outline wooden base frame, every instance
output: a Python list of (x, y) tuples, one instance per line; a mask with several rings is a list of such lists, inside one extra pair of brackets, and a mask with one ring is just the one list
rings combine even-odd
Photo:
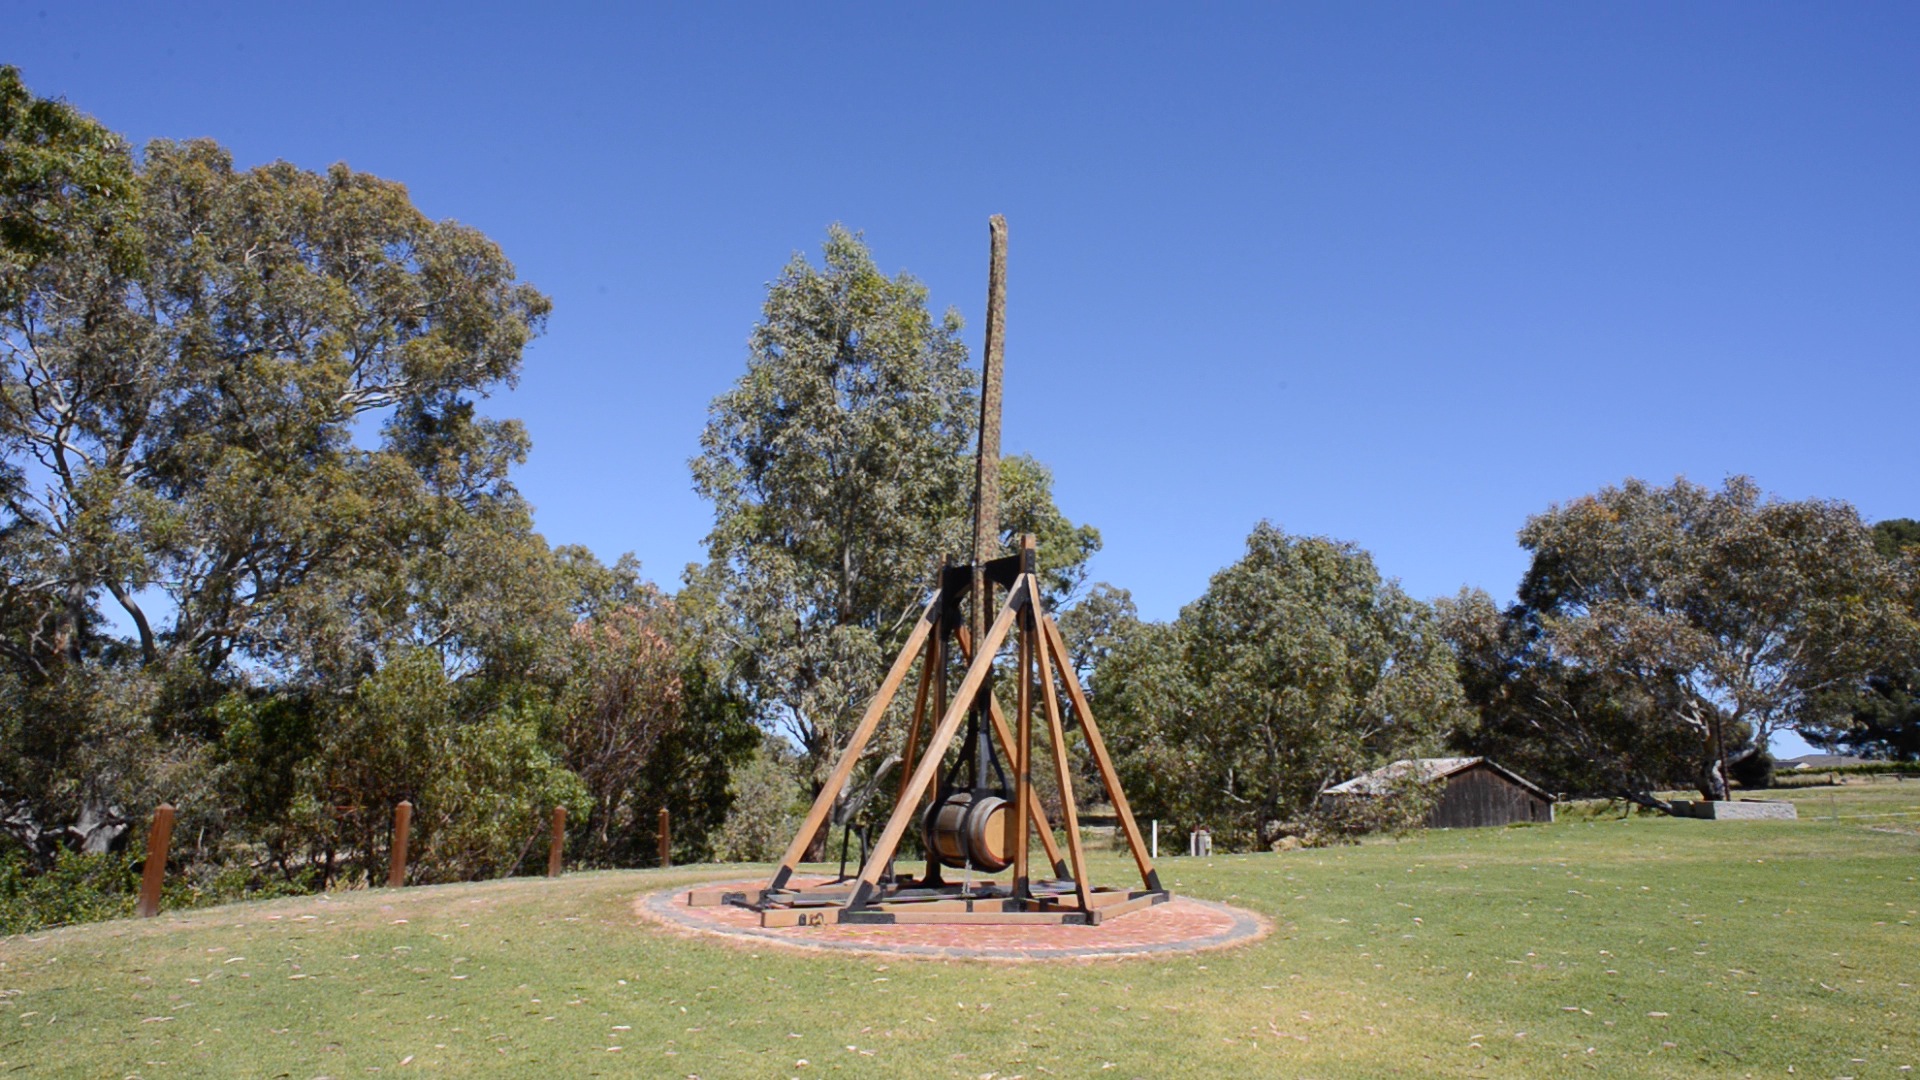
[[(1065, 658), (1065, 640), (1039, 598), (1033, 538), (1025, 537), (1019, 554), (974, 567), (950, 567), (854, 731), (767, 886), (757, 892), (697, 890), (690, 899), (696, 904), (735, 903), (759, 911), (762, 926), (828, 925), (832, 923), (1093, 924), (1172, 899), (1161, 883), (1081, 686)], [(918, 881), (891, 873), (900, 842), (919, 819), (945, 759), (971, 712), (980, 709), (981, 738), (991, 738), (1012, 765), (1013, 858), (1010, 881), (969, 869), (960, 883), (946, 881), (936, 860)], [(857, 876), (805, 887), (789, 887), (798, 864), (820, 830), (915, 662), (921, 662), (901, 783), (893, 810)], [(1088, 882), (1066, 743), (1066, 718), (1076, 720), (1141, 876), (1140, 889), (1100, 888)], [(1062, 796), (1064, 848), (1062, 852), (1031, 782), (1034, 714), (1046, 724), (1052, 766)], [(1003, 586), (1007, 596), (977, 649), (960, 617), (961, 601), (976, 580), (985, 580), (988, 594)], [(992, 690), (996, 656), (1011, 636), (1017, 642), (1017, 713), (1011, 726)], [(950, 701), (946, 692), (946, 659), (950, 640), (966, 667)], [(1037, 880), (1029, 877), (1030, 837), (1037, 832), (1051, 875)]]

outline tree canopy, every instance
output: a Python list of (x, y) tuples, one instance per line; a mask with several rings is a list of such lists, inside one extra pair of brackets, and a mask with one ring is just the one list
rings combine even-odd
[(1129, 794), (1142, 812), (1212, 829), (1224, 840), (1265, 846), (1311, 810), (1321, 791), (1368, 769), (1439, 747), (1442, 737), (1466, 719), (1449, 651), (1430, 608), (1379, 575), (1370, 556), (1353, 545), (1320, 538), (1291, 536), (1264, 521), (1250, 534), (1243, 559), (1213, 575), (1206, 592), (1169, 625), (1137, 624), (1123, 632), (1095, 677), (1098, 699)]
[[(182, 731), (218, 734), (213, 702), (232, 685), (261, 678), (322, 694), (349, 694), (394, 654), (426, 647), (454, 674), (488, 664), (531, 665), (535, 641), (566, 616), (536, 581), (548, 555), (507, 475), (528, 446), (519, 424), (480, 416), (475, 400), (516, 379), (524, 345), (540, 328), (550, 305), (477, 230), (420, 215), (400, 185), (336, 166), (322, 174), (279, 163), (242, 171), (212, 142), (154, 142), (140, 155), (64, 104), (31, 99), (10, 71), (0, 81), (6, 121), (5, 228), (8, 253), (0, 286), (0, 506), (0, 650), (27, 713), (55, 717), (39, 766), (113, 738), (99, 709), (123, 712), (130, 701), (101, 702), (100, 686), (131, 679), (162, 742)], [(30, 767), (7, 785), (43, 813), (64, 816), (134, 802), (109, 771), (88, 776)]]
[[(972, 450), (980, 407), (957, 313), (930, 314), (925, 287), (909, 275), (883, 275), (860, 237), (837, 226), (829, 230), (818, 267), (798, 254), (768, 288), (761, 321), (752, 332), (746, 374), (713, 402), (693, 473), (696, 490), (715, 504), (708, 566), (698, 572), (717, 598), (716, 610), (763, 720), (786, 733), (807, 752), (807, 766), (819, 776), (924, 604), (941, 564), (967, 550)], [(1050, 471), (1029, 457), (1008, 457), (1001, 462), (1003, 540), (1025, 531), (1040, 536), (1043, 577), (1053, 603), (1062, 604), (1081, 586), (1086, 558), (1100, 547), (1098, 531), (1066, 520), (1053, 503)]]
[(1879, 521), (1872, 528), (1872, 538), (1898, 588), (1897, 606), (1906, 623), (1905, 645), (1896, 645), (1866, 677), (1862, 685), (1840, 689), (1824, 696), (1823, 705), (1800, 729), (1812, 743), (1869, 757), (1903, 761), (1920, 760), (1920, 522), (1903, 518)]
[(1920, 521), (1906, 518), (1881, 520), (1872, 526), (1871, 532), (1874, 545), (1883, 557), (1897, 560), (1912, 551), (1920, 550)]
[(1498, 614), (1484, 594), (1467, 594), (1449, 606), (1448, 617), (1469, 693), (1486, 720), (1476, 745), (1511, 756), (1561, 759), (1553, 771), (1576, 785), (1657, 804), (1652, 792), (1675, 781), (1694, 785), (1711, 798), (1726, 796), (1722, 763), (1764, 750), (1773, 731), (1820, 722), (1835, 690), (1857, 686), (1876, 662), (1898, 648), (1906, 630), (1888, 565), (1852, 507), (1824, 500), (1767, 499), (1750, 479), (1734, 476), (1717, 492), (1681, 479), (1664, 488), (1632, 480), (1530, 518), (1519, 539), (1533, 557), (1513, 608)]
[(33, 97), (11, 68), (0, 72), (0, 829), (36, 860), (71, 842), (101, 850), (158, 800), (173, 799), (215, 855), (264, 860), (291, 881), (372, 872), (395, 799), (414, 799), (419, 873), (428, 878), (509, 872), (556, 803), (574, 808), (585, 859), (630, 858), (639, 801), (673, 792), (694, 822), (692, 844), (724, 814), (729, 763), (753, 752), (753, 736), (690, 618), (640, 579), (630, 558), (607, 568), (582, 548), (550, 549), (509, 475), (530, 447), (520, 423), (483, 414), (480, 402), (518, 379), (525, 346), (543, 327), (551, 305), (477, 229), (423, 216), (400, 184), (337, 165), (320, 173), (280, 162), (243, 170), (215, 143), (156, 141), (140, 152), (64, 102)]

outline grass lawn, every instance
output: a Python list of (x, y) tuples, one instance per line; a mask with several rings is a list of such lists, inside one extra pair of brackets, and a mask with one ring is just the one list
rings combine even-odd
[[(1920, 781), (1794, 791), (1800, 822), (1713, 822), (1571, 812), (1555, 825), (1441, 832), (1341, 849), (1165, 861), (1162, 875), (1180, 891), (1265, 912), (1277, 931), (1255, 946), (1170, 960), (1024, 966), (744, 951), (637, 922), (629, 909), (636, 894), (716, 872), (616, 872), (272, 901), (0, 938), (0, 1075), (334, 1077), (421, 1073), (538, 1076), (1212, 1077), (1441, 1075), (1542, 1076), (1914, 1076), (1920, 1057)], [(1102, 857), (1101, 880), (1125, 880), (1120, 859)]]

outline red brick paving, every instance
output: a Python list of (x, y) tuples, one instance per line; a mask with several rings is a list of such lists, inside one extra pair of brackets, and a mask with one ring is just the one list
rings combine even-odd
[[(813, 927), (761, 928), (758, 913), (732, 905), (689, 907), (687, 886), (641, 896), (633, 905), (637, 915), (675, 928), (720, 937), (742, 945), (766, 945), (817, 950), (846, 950), (890, 955), (1005, 960), (1083, 959), (1181, 954), (1242, 944), (1265, 936), (1271, 925), (1258, 915), (1222, 904), (1178, 896), (1168, 902), (1120, 916), (1096, 926), (1054, 924), (1032, 925), (836, 925)], [(757, 890), (764, 880), (738, 883), (743, 892)]]

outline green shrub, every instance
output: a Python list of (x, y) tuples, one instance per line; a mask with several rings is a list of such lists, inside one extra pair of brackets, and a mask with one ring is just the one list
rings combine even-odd
[(1362, 836), (1381, 833), (1400, 837), (1422, 826), (1444, 792), (1444, 783), (1423, 779), (1416, 772), (1410, 770), (1386, 780), (1384, 789), (1376, 794), (1320, 798), (1312, 811), (1287, 832), (1299, 839), (1303, 846), (1314, 847), (1357, 842)]
[[(134, 913), (144, 866), (144, 853), (132, 851), (89, 854), (68, 850), (57, 853), (51, 866), (38, 871), (24, 851), (14, 847), (0, 854), (0, 935), (24, 933), (51, 927), (131, 917)], [(184, 871), (173, 869), (164, 883), (161, 902), (163, 911), (202, 907), (243, 900), (307, 894), (317, 889), (317, 873), (309, 871), (290, 880), (264, 874), (250, 866), (201, 864)]]
[(475, 719), (442, 728), (433, 734), (437, 766), (421, 791), (415, 821), (418, 838), (412, 876), (416, 882), (446, 882), (505, 876), (516, 872), (534, 847), (545, 844), (550, 812), (555, 805), (566, 807), (572, 820), (585, 821), (592, 800), (584, 784), (540, 744), (538, 719), (530, 711), (503, 706)]
[[(715, 841), (715, 857), (722, 861), (756, 862), (779, 859), (800, 823), (802, 793), (794, 757), (768, 739), (764, 741), (752, 759), (733, 774), (731, 807)], [(831, 855), (837, 858), (837, 847)]]
[(130, 853), (85, 854), (72, 851), (60, 851), (50, 868), (36, 874), (24, 852), (14, 848), (0, 855), (0, 934), (16, 934), (54, 926), (131, 916), (139, 888), (141, 861)]
[(1763, 749), (1736, 760), (1729, 767), (1730, 778), (1743, 788), (1751, 790), (1768, 788), (1774, 785), (1775, 762), (1771, 755)]

